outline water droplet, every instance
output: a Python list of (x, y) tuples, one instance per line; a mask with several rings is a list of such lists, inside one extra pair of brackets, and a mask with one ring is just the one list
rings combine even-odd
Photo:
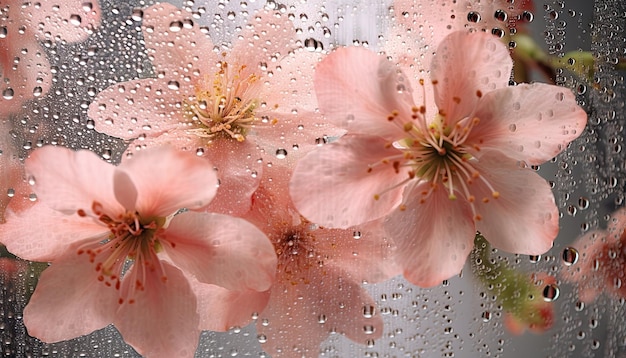
[(370, 335), (368, 334), (373, 334), (375, 331), (375, 327), (370, 325), (366, 325), (362, 327), (365, 334)]
[(326, 323), (327, 319), (326, 315), (322, 314), (321, 313), (318, 317), (318, 323), (322, 324)]
[(578, 210), (577, 209), (574, 205), (570, 205), (567, 207), (567, 211), (569, 215), (573, 217), (574, 216), (576, 215)]
[(3, 26), (0, 26), (0, 38), (6, 38), (6, 37), (8, 33), (7, 27)]
[(134, 8), (131, 15), (132, 20), (136, 21), (140, 21), (143, 19), (144, 13), (142, 9), (140, 8)]
[(375, 307), (370, 305), (368, 306), (364, 306), (363, 309), (363, 316), (366, 318), (372, 318), (375, 313)]
[(494, 16), (494, 17), (496, 20), (504, 22), (505, 21), (508, 19), (508, 16), (506, 12), (498, 9), (498, 10), (495, 11)]
[(80, 16), (76, 14), (71, 14), (69, 23), (75, 26), (80, 26), (82, 21), (81, 17)]
[(168, 88), (172, 90), (178, 90), (180, 87), (180, 85), (178, 81), (175, 81), (173, 80), (168, 82)]
[(521, 16), (522, 20), (529, 22), (532, 22), (534, 18), (534, 16), (532, 12), (528, 11), (524, 11), (522, 15)]
[(481, 17), (479, 13), (477, 12), (472, 11), (468, 13), (467, 18), (468, 21), (471, 22), (477, 23), (478, 22), (481, 20)]
[(95, 121), (91, 119), (88, 119), (86, 123), (86, 127), (89, 129), (94, 129), (95, 127)]
[(109, 149), (105, 149), (104, 151), (103, 149), (102, 155), (101, 153), (102, 158), (106, 160), (110, 160), (112, 157), (112, 151)]
[(584, 197), (581, 196), (578, 201), (578, 205), (579, 209), (584, 210), (588, 208), (590, 203), (589, 202), (588, 198)]
[(375, 345), (375, 341), (372, 339), (368, 339), (366, 342), (366, 346), (369, 348), (373, 348)]
[(585, 307), (585, 306), (584, 302), (580, 301), (579, 301), (575, 303), (575, 310), (579, 312), (582, 311)]
[(560, 294), (560, 290), (558, 286), (555, 284), (552, 284), (545, 286), (543, 290), (543, 297), (546, 302), (550, 302), (554, 301), (558, 298)]
[(3, 98), (7, 100), (11, 100), (14, 96), (14, 90), (10, 87), (3, 90), (2, 94)]
[(183, 25), (183, 23), (182, 22), (177, 20), (178, 21), (172, 21), (169, 25), (169, 27), (170, 31), (174, 32), (178, 32), (182, 29)]
[(259, 342), (260, 343), (266, 343), (267, 341), (267, 337), (265, 335), (261, 334), (259, 334), (258, 336), (257, 334), (257, 339)]
[(15, 190), (13, 188), (9, 188), (7, 191), (7, 196), (10, 198), (14, 197), (15, 194)]
[(33, 93), (34, 97), (38, 97), (42, 95), (43, 93), (43, 88), (39, 86), (38, 86), (33, 89)]
[(554, 20), (558, 19), (559, 15), (558, 14), (555, 10), (553, 10), (549, 12), (549, 15), (552, 20)]
[(508, 127), (511, 132), (515, 132), (517, 128), (516, 129), (516, 124), (510, 124), (509, 127)]
[(307, 50), (313, 52), (319, 52), (323, 50), (323, 44), (315, 39), (313, 38), (308, 38), (304, 41), (304, 45)]
[(531, 263), (536, 263), (540, 261), (541, 257), (541, 255), (531, 255), (530, 254), (529, 259)]
[(353, 234), (353, 238), (355, 239), (359, 239), (363, 236), (362, 235), (360, 231), (354, 231)]
[(492, 314), (488, 311), (484, 311), (481, 316), (483, 320), (483, 322), (487, 322), (491, 320)]
[(505, 34), (505, 31), (499, 28), (493, 28), (491, 32), (494, 36), (496, 36), (500, 38), (503, 38)]
[(285, 149), (281, 148), (280, 148), (276, 150), (276, 156), (278, 159), (282, 159), (286, 158), (287, 154), (287, 151)]
[(566, 266), (570, 266), (574, 264), (578, 261), (579, 255), (578, 251), (575, 248), (571, 247), (566, 247), (563, 252), (562, 257), (563, 261)]

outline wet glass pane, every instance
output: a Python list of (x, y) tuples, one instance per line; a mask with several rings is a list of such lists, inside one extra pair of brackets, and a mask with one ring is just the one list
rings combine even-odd
[(625, 356), (626, 248), (624, 90), (626, 7), (621, 1), (507, 0), (356, 0), (352, 1), (196, 0), (161, 2), (142, 0), (0, 0), (0, 244), (0, 343), (4, 357), (616, 357)]

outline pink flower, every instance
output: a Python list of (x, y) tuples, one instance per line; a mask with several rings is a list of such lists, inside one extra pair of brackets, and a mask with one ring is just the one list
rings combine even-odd
[(232, 48), (213, 43), (202, 26), (196, 23), (192, 14), (168, 4), (158, 4), (145, 9), (142, 31), (157, 77), (130, 81), (114, 85), (103, 91), (90, 106), (89, 115), (96, 120), (98, 131), (132, 141), (128, 150), (129, 155), (146, 147), (166, 143), (185, 150), (190, 150), (209, 159), (217, 168), (220, 181), (220, 189), (211, 209), (240, 215), (249, 209), (251, 196), (258, 185), (262, 174), (262, 162), (294, 157), (303, 144), (304, 132), (315, 131), (316, 106), (309, 86), (317, 56), (297, 48), (293, 26), (287, 17), (267, 11), (255, 14), (234, 41)]
[(626, 298), (626, 270), (626, 208), (621, 208), (612, 214), (607, 230), (597, 230), (589, 232), (581, 237), (573, 244), (573, 248), (578, 254), (579, 262), (569, 262), (573, 264), (562, 275), (563, 280), (577, 285), (579, 300), (587, 303), (591, 302), (603, 291), (614, 297)]
[(25, 101), (38, 97), (46, 93), (50, 87), (51, 79), (49, 63), (38, 41), (63, 41), (74, 42), (84, 40), (100, 23), (100, 9), (98, 1), (67, 0), (32, 2), (13, 0), (3, 1), (0, 13), (0, 70), (2, 74), (2, 81), (0, 103), (0, 115), (4, 117), (8, 114), (18, 111)]
[(30, 334), (46, 342), (61, 341), (87, 334), (113, 323), (126, 341), (142, 355), (150, 357), (193, 356), (199, 337), (200, 315), (220, 315), (197, 306), (196, 296), (187, 277), (194, 276), (194, 280), (232, 290), (267, 290), (273, 281), (276, 259), (272, 246), (265, 235), (247, 221), (223, 215), (180, 210), (196, 210), (205, 207), (215, 195), (217, 179), (211, 166), (193, 154), (179, 152), (166, 148), (144, 152), (117, 167), (109, 165), (89, 151), (74, 151), (58, 147), (46, 147), (35, 151), (26, 163), (26, 170), (35, 182), (34, 188), (39, 203), (19, 215), (9, 213), (6, 223), (0, 226), (0, 236), (9, 251), (25, 259), (53, 263), (43, 273), (33, 295), (24, 312), (24, 322)]
[[(482, 33), (455, 32), (442, 41), (433, 60), (429, 79), (422, 72), (406, 75), (383, 57), (361, 48), (339, 49), (325, 58), (316, 69), (315, 87), (321, 111), (335, 124), (349, 130), (344, 137), (307, 155), (296, 166), (291, 183), (291, 194), (296, 207), (307, 219), (325, 227), (345, 228), (386, 216), (386, 229), (398, 246), (397, 259), (409, 281), (421, 286), (433, 286), (460, 271), (471, 248), (475, 232), (479, 229), (498, 249), (521, 254), (539, 254), (549, 249), (558, 231), (558, 212), (549, 184), (525, 165), (539, 165), (563, 151), (568, 143), (580, 135), (586, 124), (586, 114), (577, 104), (572, 93), (565, 88), (543, 84), (526, 84), (507, 86), (512, 64), (505, 46), (495, 37)], [(423, 96), (432, 92), (433, 98)]]
[[(255, 193), (252, 209), (246, 217), (268, 235), (274, 246), (278, 257), (277, 279), (269, 291), (269, 301), (257, 320), (257, 333), (263, 349), (273, 357), (287, 357), (318, 356), (320, 343), (332, 332), (342, 333), (356, 343), (363, 344), (381, 337), (383, 330), (383, 322), (373, 299), (360, 284), (364, 282), (379, 282), (399, 274), (391, 255), (393, 248), (384, 235), (380, 223), (369, 223), (343, 230), (320, 227), (303, 218), (294, 208), (287, 191), (288, 173), (284, 167), (282, 175), (277, 172), (271, 181), (264, 182)], [(268, 300), (267, 296), (256, 294), (257, 299)]]

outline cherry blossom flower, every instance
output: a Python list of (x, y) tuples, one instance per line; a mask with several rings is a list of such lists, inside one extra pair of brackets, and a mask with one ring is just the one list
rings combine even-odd
[[(296, 211), (289, 197), (287, 186), (289, 175), (286, 166), (276, 170), (272, 180), (263, 182), (254, 195), (252, 209), (245, 217), (266, 233), (272, 242), (278, 256), (277, 277), (269, 292), (269, 297), (257, 293), (254, 297), (260, 300), (269, 300), (265, 309), (258, 315), (257, 326), (258, 337), (263, 349), (273, 357), (287, 357), (318, 356), (320, 343), (332, 332), (344, 334), (353, 341), (363, 345), (382, 336), (383, 322), (373, 299), (360, 284), (364, 282), (373, 283), (383, 281), (400, 273), (392, 258), (393, 245), (385, 238), (380, 221), (346, 229), (329, 229), (317, 226), (304, 218)], [(255, 299), (248, 297), (248, 302)]]
[(191, 13), (163, 3), (145, 9), (142, 31), (157, 77), (130, 81), (111, 86), (99, 94), (89, 109), (89, 116), (96, 120), (96, 130), (110, 135), (132, 141), (127, 152), (131, 154), (146, 147), (166, 143), (184, 150), (190, 150), (209, 159), (217, 168), (220, 181), (220, 189), (211, 209), (226, 213), (241, 214), (248, 210), (251, 196), (258, 185), (262, 174), (262, 159), (268, 161), (294, 156), (302, 142), (304, 133), (314, 131), (317, 114), (311, 87), (313, 68), (319, 56), (299, 48), (294, 39), (295, 31), (287, 17), (268, 11), (262, 11), (253, 15), (234, 41), (232, 48), (213, 43), (200, 25), (195, 22)]
[(107, 164), (89, 151), (74, 151), (58, 147), (45, 147), (35, 151), (26, 162), (26, 169), (33, 181), (38, 203), (19, 215), (8, 212), (6, 224), (0, 225), (0, 236), (10, 252), (29, 260), (51, 262), (51, 266), (44, 271), (33, 295), (24, 312), (24, 321), (30, 335), (47, 342), (62, 341), (90, 333), (112, 323), (137, 352), (148, 357), (193, 356), (199, 337), (200, 315), (220, 315), (198, 307), (196, 296), (187, 277), (192, 276), (200, 282), (233, 290), (267, 290), (273, 281), (277, 258), (266, 236), (251, 224), (241, 219), (213, 213), (186, 211), (204, 208), (216, 194), (217, 179), (212, 168), (201, 157), (167, 148), (148, 150), (117, 167)]
[(583, 302), (589, 303), (604, 291), (614, 298), (626, 298), (626, 287), (623, 283), (626, 278), (626, 226), (626, 208), (621, 208), (612, 214), (611, 219), (606, 230), (595, 230), (588, 233), (576, 240), (572, 247), (578, 255), (578, 262), (568, 262), (572, 265), (562, 274), (563, 280), (577, 285), (579, 299)]
[[(296, 166), (290, 186), (295, 207), (309, 220), (325, 227), (344, 228), (386, 216), (386, 229), (398, 246), (397, 258), (408, 281), (421, 286), (433, 286), (460, 271), (471, 248), (475, 232), (479, 229), (498, 249), (521, 254), (541, 254), (549, 249), (558, 232), (558, 210), (548, 183), (525, 165), (539, 165), (559, 154), (568, 144), (582, 133), (586, 123), (586, 113), (578, 106), (572, 93), (565, 88), (537, 83), (507, 86), (512, 64), (506, 47), (493, 36), (482, 33), (455, 32), (442, 41), (433, 60), (429, 78), (417, 69), (415, 75), (406, 75), (385, 58), (362, 48), (339, 49), (325, 58), (316, 69), (315, 86), (320, 108), (334, 124), (344, 127), (349, 132), (340, 139), (308, 154)], [(424, 93), (432, 93), (434, 98), (425, 98)]]
[(48, 91), (51, 83), (50, 66), (45, 54), (39, 43), (41, 41), (61, 41), (74, 42), (84, 40), (99, 25), (101, 12), (98, 1), (68, 0), (29, 2), (14, 0), (3, 1), (0, 11), (0, 70), (3, 77), (0, 101), (0, 116), (4, 116), (19, 110), (23, 102), (43, 95)]

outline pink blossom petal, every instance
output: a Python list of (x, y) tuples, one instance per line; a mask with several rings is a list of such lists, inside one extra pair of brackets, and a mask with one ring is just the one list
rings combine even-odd
[(235, 290), (250, 289), (258, 291), (265, 291), (270, 287), (274, 279), (276, 267), (276, 255), (273, 247), (265, 235), (253, 225), (242, 219), (219, 214), (185, 212), (174, 217), (170, 223), (164, 238), (169, 242), (163, 245), (168, 255), (175, 264), (187, 272), (194, 275), (198, 281), (216, 285)]
[(623, 207), (611, 214), (611, 219), (608, 224), (607, 230), (609, 234), (607, 239), (611, 241), (618, 239), (623, 242), (626, 240), (626, 208)]
[[(307, 155), (296, 165), (290, 185), (290, 193), (297, 209), (308, 219), (320, 225), (333, 228), (346, 228), (379, 218), (387, 214), (400, 203), (402, 188), (397, 185), (407, 179), (408, 175), (402, 167), (397, 174), (392, 163), (404, 160), (400, 151), (388, 145), (387, 141), (379, 137), (359, 135), (346, 135), (336, 142), (325, 145)], [(386, 165), (381, 163), (391, 157)], [(378, 195), (378, 201), (374, 198)]]
[(216, 64), (218, 57), (208, 33), (201, 31), (200, 25), (190, 12), (176, 8), (173, 4), (159, 3), (145, 9), (142, 30), (149, 56), (159, 75), (163, 77), (166, 83), (177, 83), (181, 94), (193, 94), (193, 86), (197, 80), (202, 78), (201, 75), (212, 75), (217, 69)]
[[(469, 190), (475, 197), (476, 214), (482, 218), (476, 222), (477, 228), (494, 247), (513, 253), (532, 255), (543, 254), (552, 247), (552, 243), (559, 231), (559, 215), (550, 186), (544, 179), (530, 169), (520, 168), (515, 161), (496, 152), (484, 154), (475, 166), (485, 181), (477, 179), (469, 186)], [(494, 198), (492, 194), (493, 190), (484, 183), (486, 182), (499, 193), (499, 198)]]
[(202, 208), (208, 205), (215, 195), (217, 188), (217, 180), (214, 169), (206, 161), (192, 153), (177, 151), (168, 147), (161, 147), (138, 153), (131, 159), (126, 161), (119, 166), (117, 170), (124, 170), (138, 189), (136, 208), (142, 215), (169, 216), (183, 207), (191, 210)]
[[(583, 302), (588, 303), (592, 302), (596, 297), (602, 293), (605, 283), (604, 275), (602, 270), (606, 269), (605, 264), (608, 258), (604, 257), (605, 248), (616, 242), (604, 231), (591, 231), (576, 240), (572, 246), (578, 251), (579, 259), (577, 263), (562, 271), (561, 277), (564, 281), (576, 284), (579, 299)], [(594, 269), (597, 264), (598, 269)]]
[(0, 40), (0, 71), (2, 82), (0, 86), (0, 107), (0, 114), (4, 119), (9, 114), (18, 112), (22, 107), (25, 101), (42, 96), (48, 92), (51, 82), (50, 65), (44, 51), (34, 37), (33, 33), (29, 28), (20, 33), (19, 27), (23, 24), (8, 24), (7, 29), (7, 36)]
[(24, 322), (30, 335), (48, 343), (66, 340), (91, 333), (112, 323), (112, 318), (118, 307), (118, 292), (112, 287), (106, 287), (97, 277), (102, 273), (95, 270), (87, 255), (77, 255), (76, 251), (83, 242), (77, 242), (66, 249), (52, 265), (43, 271), (33, 294), (24, 311)]
[[(472, 249), (475, 232), (470, 206), (463, 199), (450, 200), (448, 191), (442, 187), (431, 188), (431, 183), (412, 184), (406, 188), (402, 205), (404, 209), (400, 208), (391, 213), (385, 223), (385, 228), (390, 237), (396, 242), (397, 248), (396, 258), (404, 270), (404, 277), (412, 283), (421, 287), (429, 287), (437, 285), (460, 272), (464, 265), (467, 257)], [(434, 190), (425, 199), (422, 193), (427, 191)]]
[(40, 203), (18, 214), (7, 212), (6, 223), (0, 225), (0, 235), (2, 244), (6, 245), (10, 252), (26, 260), (45, 262), (56, 260), (63, 252), (67, 245), (89, 238), (105, 238), (110, 232), (106, 226), (90, 217), (81, 217), (76, 214), (70, 215), (65, 215)]
[(93, 204), (98, 203), (102, 205), (102, 209), (107, 213), (118, 213), (124, 210), (115, 198), (113, 187), (113, 180), (115, 167), (105, 162), (92, 152), (85, 150), (75, 151), (62, 147), (46, 146), (34, 151), (26, 162), (26, 170), (35, 180), (34, 189), (39, 201), (58, 211), (70, 214), (82, 209), (87, 212), (91, 211)]
[(511, 157), (519, 160), (523, 160), (532, 165), (537, 165), (549, 160), (565, 149), (569, 143), (582, 133), (587, 123), (587, 116), (584, 110), (578, 105), (574, 96), (568, 89), (552, 85), (535, 83), (537, 84), (523, 84), (487, 93), (478, 104), (477, 110), (473, 115), (480, 119), (479, 123), (472, 131), (467, 140), (468, 143), (475, 143), (483, 149), (493, 149), (498, 150)]
[(229, 61), (233, 61), (239, 65), (247, 65), (247, 71), (253, 72), (265, 67), (270, 71), (277, 71), (276, 65), (277, 63), (276, 59), (281, 59), (287, 55), (290, 51), (298, 47), (295, 42), (295, 37), (296, 33), (292, 23), (285, 14), (264, 10), (260, 10), (252, 16), (239, 36), (239, 40), (234, 42), (233, 48), (228, 57)]
[(180, 107), (184, 98), (176, 88), (169, 85), (167, 80), (150, 78), (125, 82), (113, 85), (99, 93), (89, 107), (88, 116), (96, 121), (96, 130), (109, 135), (125, 139), (132, 139), (142, 136), (153, 137), (165, 132), (182, 129), (187, 121), (184, 117)]
[[(403, 137), (405, 133), (402, 127), (402, 121), (410, 121), (413, 104), (409, 79), (383, 57), (369, 50), (357, 47), (339, 48), (327, 56), (317, 65), (314, 83), (320, 109), (332, 124), (347, 129), (349, 132), (380, 136), (392, 140)], [(389, 121), (388, 117), (394, 113), (398, 112), (398, 117), (393, 121)]]
[(219, 181), (219, 187), (215, 198), (206, 210), (212, 212), (217, 212), (232, 215), (241, 215), (249, 210), (253, 193), (259, 185), (263, 170), (263, 163), (259, 159), (255, 141), (249, 137), (243, 142), (219, 140), (204, 148), (204, 155), (216, 168)]
[(116, 199), (127, 211), (131, 212), (135, 212), (135, 206), (137, 199), (138, 194), (137, 189), (128, 174), (120, 170), (116, 170), (114, 173), (114, 192)]
[(68, 42), (75, 42), (84, 40), (100, 25), (101, 9), (97, 0), (86, 1), (80, 0), (57, 0), (55, 1), (44, 1), (33, 4), (31, 3), (23, 9), (25, 16), (30, 19), (33, 28), (37, 28), (40, 32), (39, 36), (41, 39), (48, 38), (55, 40), (64, 40)]
[(250, 323), (252, 319), (265, 309), (270, 297), (269, 291), (259, 292), (251, 290), (239, 291), (234, 291), (225, 289), (219, 286), (199, 283), (198, 281), (192, 281), (192, 285), (194, 292), (198, 298), (198, 302), (200, 321), (199, 326), (201, 330), (208, 330), (222, 332), (226, 331), (234, 327), (243, 327)]
[(329, 266), (325, 270), (312, 272), (311, 284), (277, 284), (272, 289), (270, 300), (266, 309), (260, 316), (261, 320), (267, 319), (268, 325), (257, 323), (257, 332), (268, 340), (261, 347), (272, 356), (281, 356), (280, 351), (289, 356), (317, 356), (319, 352), (319, 344), (332, 332), (344, 334), (350, 339), (360, 344), (380, 338), (383, 332), (383, 321), (377, 310), (375, 302), (361, 286), (348, 275), (337, 269)]
[(269, 104), (270, 108), (275, 104), (280, 104), (276, 110), (285, 113), (290, 113), (294, 109), (313, 109), (317, 108), (317, 103), (314, 91), (313, 83), (313, 79), (316, 67), (323, 55), (318, 53), (310, 52), (303, 48), (299, 48), (289, 52), (281, 59), (279, 68), (272, 70), (272, 76), (263, 76), (264, 82), (261, 91), (261, 97)]
[(395, 263), (395, 245), (383, 228), (383, 220), (378, 220), (346, 229), (319, 229), (315, 231), (316, 237), (315, 247), (318, 252), (328, 256), (334, 265), (340, 268), (357, 282), (377, 283), (391, 278), (402, 273), (400, 266)]
[[(113, 324), (118, 328), (125, 341), (129, 344), (140, 354), (147, 357), (193, 357), (199, 340), (200, 331), (198, 327), (199, 321), (196, 298), (187, 279), (180, 270), (166, 262), (161, 262), (164, 276), (168, 278), (164, 281), (160, 275), (150, 274), (145, 275), (144, 290), (135, 290), (134, 303), (125, 302), (120, 305)], [(122, 283), (121, 291), (136, 284), (134, 280), (125, 279)], [(126, 274), (132, 277), (132, 272)]]
[(491, 91), (508, 86), (509, 78), (511, 74), (512, 64), (508, 49), (494, 36), (484, 33), (469, 33), (458, 31), (447, 36), (439, 45), (431, 67), (431, 78), (435, 91), (435, 99), (438, 109), (443, 112), (448, 125), (453, 126), (458, 121), (472, 114), (481, 97)]

